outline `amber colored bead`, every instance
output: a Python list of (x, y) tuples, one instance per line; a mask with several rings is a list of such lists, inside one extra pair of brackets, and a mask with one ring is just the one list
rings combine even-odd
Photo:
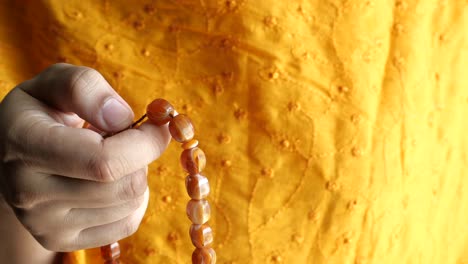
[(174, 113), (174, 107), (167, 101), (163, 99), (156, 99), (150, 103), (147, 107), (147, 113), (148, 119), (152, 122), (157, 125), (163, 125), (169, 122), (171, 119)]
[(120, 264), (120, 262), (117, 258), (117, 260), (108, 260), (103, 263), (105, 264)]
[(194, 136), (194, 128), (191, 121), (186, 115), (180, 114), (174, 117), (173, 117), (169, 124), (169, 130), (172, 137), (177, 141), (183, 143), (191, 140)]
[(112, 243), (112, 244), (104, 246), (101, 247), (101, 255), (104, 260), (109, 261), (117, 260), (120, 256), (120, 250), (119, 243), (117, 242)]
[(189, 235), (190, 233), (191, 240), (194, 246), (198, 248), (204, 248), (212, 244), (213, 242), (213, 234), (212, 230), (210, 226), (206, 224), (199, 225), (193, 224), (190, 228)]
[(198, 200), (204, 199), (205, 198), (209, 195), (210, 191), (210, 187), (208, 179), (204, 176), (200, 174), (197, 174), (193, 175), (186, 176), (185, 183), (188, 195), (193, 199)]
[(193, 199), (188, 202), (186, 209), (186, 212), (189, 219), (195, 224), (203, 224), (207, 222), (210, 218), (211, 214), (211, 208), (207, 200), (195, 200)]
[(216, 252), (211, 248), (199, 248), (195, 249), (192, 255), (192, 264), (215, 264), (216, 262)]
[(197, 141), (199, 140), (193, 139), (189, 141), (188, 141), (184, 143), (183, 143), (181, 147), (184, 149), (189, 149), (197, 147), (199, 142)]
[(182, 152), (180, 159), (181, 164), (184, 170), (188, 172), (188, 173), (192, 175), (200, 173), (205, 167), (206, 165), (206, 157), (204, 153), (200, 148), (196, 147), (196, 148), (187, 149)]

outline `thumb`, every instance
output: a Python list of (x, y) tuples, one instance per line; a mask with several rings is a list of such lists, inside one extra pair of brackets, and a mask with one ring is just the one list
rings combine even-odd
[(52, 65), (33, 79), (22, 84), (19, 87), (32, 96), (45, 103), (55, 108), (64, 112), (74, 112), (98, 129), (108, 132), (116, 132), (127, 128), (132, 122), (134, 115), (130, 107), (113, 89), (100, 73), (93, 69), (86, 67), (81, 67), (63, 63)]

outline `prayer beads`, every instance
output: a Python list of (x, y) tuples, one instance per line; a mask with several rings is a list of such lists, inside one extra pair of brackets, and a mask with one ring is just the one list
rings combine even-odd
[(187, 204), (186, 211), (188, 217), (192, 223), (189, 233), (193, 244), (196, 248), (192, 255), (192, 264), (212, 264), (216, 263), (216, 253), (211, 247), (213, 240), (213, 232), (211, 228), (207, 223), (211, 215), (211, 208), (206, 198), (211, 190), (207, 178), (200, 174), (204, 169), (206, 165), (206, 158), (205, 154), (198, 146), (198, 140), (194, 139), (194, 128), (189, 118), (184, 115), (176, 115), (169, 122), (169, 130), (173, 138), (182, 144), (183, 151), (181, 155), (180, 160), (183, 169), (190, 174), (186, 178), (185, 183), (188, 195), (192, 198)]
[[(200, 174), (204, 169), (206, 165), (206, 158), (205, 153), (198, 147), (199, 141), (194, 139), (195, 131), (191, 121), (186, 115), (178, 114), (170, 103), (163, 99), (156, 99), (148, 105), (146, 114), (131, 126), (130, 129), (140, 122), (147, 116), (149, 121), (159, 126), (169, 123), (169, 131), (173, 139), (180, 142), (183, 149), (180, 159), (181, 166), (188, 174), (185, 180), (185, 184), (188, 195), (191, 199), (188, 203), (186, 209), (186, 213), (192, 224), (189, 230), (189, 233), (192, 243), (196, 248), (192, 253), (192, 264), (216, 264), (216, 253), (212, 247), (213, 239), (213, 232), (211, 228), (207, 223), (211, 215), (211, 208), (209, 203), (206, 199), (210, 192), (210, 188), (208, 180), (205, 176)], [(118, 242), (114, 243), (100, 248), (105, 264), (119, 264), (120, 249)]]

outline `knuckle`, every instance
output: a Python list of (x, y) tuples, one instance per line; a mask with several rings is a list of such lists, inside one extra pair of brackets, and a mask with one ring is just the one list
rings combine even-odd
[(125, 158), (117, 155), (113, 155), (110, 151), (106, 151), (104, 146), (101, 146), (95, 154), (91, 156), (87, 165), (92, 177), (97, 181), (108, 182), (113, 182), (118, 180), (127, 174), (129, 170), (128, 163)]
[(25, 228), (34, 236), (44, 236), (45, 232), (45, 228), (38, 224), (37, 217), (33, 215), (30, 211), (22, 209), (15, 209), (15, 212), (17, 217)]
[(56, 230), (58, 229), (51, 230), (49, 226), (46, 232), (33, 233), (29, 230), (32, 235), (41, 246), (46, 249), (50, 251), (59, 252), (68, 252), (78, 250), (73, 240), (76, 235), (75, 233), (65, 232), (62, 230)]
[[(125, 223), (125, 224), (122, 231), (123, 231), (123, 236), (126, 237), (133, 235), (138, 229), (140, 223), (137, 221), (133, 220), (130, 220)], [(129, 218), (131, 219), (131, 217)]]
[(88, 166), (93, 178), (98, 181), (105, 182), (112, 182), (116, 180), (116, 176), (113, 172), (111, 168), (110, 160), (108, 158), (100, 156), (96, 156), (92, 158), (91, 159)]
[(15, 209), (30, 209), (34, 207), (37, 195), (35, 193), (28, 191), (16, 191), (11, 193), (9, 198), (11, 206)]
[(0, 138), (2, 138), (2, 144), (0, 144), (0, 161), (3, 163), (7, 163), (12, 160), (13, 160), (16, 155), (16, 149), (18, 146), (19, 139), (18, 126), (22, 117), (23, 111), (15, 111), (15, 101), (18, 99), (12, 98), (16, 93), (17, 89), (13, 89), (4, 99), (0, 104)]
[(5, 201), (15, 210), (20, 209), (30, 210), (31, 209), (41, 202), (47, 200), (47, 195), (35, 186), (28, 183), (27, 175), (28, 171), (28, 161), (23, 160), (18, 162), (12, 162), (5, 166), (4, 166), (2, 171), (5, 175), (1, 178), (2, 190)]
[(63, 63), (56, 63), (54, 64), (53, 64), (48, 67), (38, 75), (39, 79), (42, 81), (47, 82), (57, 77), (57, 72), (59, 72), (63, 70), (65, 64)]
[(143, 196), (139, 197), (135, 199), (133, 199), (129, 202), (129, 206), (131, 210), (136, 210), (140, 207), (144, 200)]
[(70, 64), (62, 63), (55, 63), (51, 65), (48, 68), (43, 71), (43, 73), (49, 73), (50, 71), (54, 72), (61, 69), (65, 66), (69, 65)]
[(126, 180), (130, 182), (128, 184), (124, 182), (121, 193), (119, 194), (120, 198), (124, 200), (137, 198), (138, 197), (142, 196), (146, 190), (147, 186), (147, 181), (146, 174), (144, 170), (140, 170), (132, 174), (128, 175)]
[(75, 227), (78, 226), (78, 219), (80, 219), (76, 216), (75, 211), (77, 209), (72, 208), (64, 215), (63, 220), (64, 225), (71, 227)]
[(97, 86), (104, 81), (104, 77), (97, 71), (91, 68), (85, 67), (80, 67), (77, 71), (75, 67), (75, 70), (70, 74), (69, 81), (69, 86), (71, 90), (71, 95), (72, 99), (79, 97), (80, 94), (93, 94), (95, 91)]
[(46, 85), (54, 84), (57, 80), (61, 81), (66, 80), (67, 76), (66, 72), (67, 73), (71, 70), (77, 68), (76, 66), (72, 66), (68, 64), (64, 63), (56, 63), (51, 65), (34, 78), (31, 80), (33, 81), (35, 85), (34, 86), (42, 87)]
[(50, 240), (48, 236), (36, 235), (34, 236), (38, 243), (44, 248), (50, 251), (55, 251), (56, 247), (55, 243), (53, 243), (51, 239)]
[(42, 120), (39, 120), (36, 115), (32, 114), (32, 110), (23, 110), (20, 112), (14, 114), (14, 119), (4, 126), (0, 134), (0, 138), (4, 139), (0, 150), (1, 160), (2, 164), (19, 164), (18, 161), (25, 161), (33, 155), (30, 154), (31, 150), (31, 145), (34, 145), (39, 139), (35, 137), (37, 129), (40, 129), (43, 124)]
[(67, 248), (65, 243), (61, 242), (59, 237), (47, 235), (36, 235), (34, 236), (38, 243), (45, 249), (55, 252), (65, 252), (70, 250)]

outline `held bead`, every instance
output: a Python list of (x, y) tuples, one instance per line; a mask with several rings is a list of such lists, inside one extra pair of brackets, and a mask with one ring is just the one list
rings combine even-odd
[(150, 103), (147, 107), (147, 113), (148, 119), (152, 122), (157, 125), (163, 125), (170, 121), (174, 112), (174, 107), (167, 101), (163, 99), (156, 99)]
[(205, 167), (206, 165), (206, 157), (204, 153), (200, 148), (196, 147), (195, 148), (187, 149), (182, 152), (180, 159), (181, 164), (183, 169), (187, 172), (192, 175), (200, 173)]
[(179, 142), (184, 143), (193, 139), (194, 135), (194, 128), (192, 124), (190, 119), (185, 115), (181, 114), (179, 114), (172, 119), (169, 124), (169, 130), (171, 135), (175, 140)]
[(207, 200), (195, 200), (191, 199), (187, 204), (186, 211), (188, 217), (192, 222), (193, 223), (198, 225), (205, 224), (210, 219), (211, 213), (211, 208)]
[(211, 228), (208, 224), (204, 224), (200, 225), (192, 224), (189, 232), (193, 245), (198, 248), (204, 248), (210, 246), (213, 242), (213, 233)]
[(195, 249), (192, 255), (192, 264), (215, 264), (216, 262), (216, 254), (213, 248), (198, 248), (196, 249)]
[(186, 189), (188, 194), (192, 199), (199, 200), (206, 198), (209, 195), (210, 191), (210, 187), (208, 179), (204, 176), (200, 174), (197, 174), (193, 175), (188, 175), (185, 180)]

